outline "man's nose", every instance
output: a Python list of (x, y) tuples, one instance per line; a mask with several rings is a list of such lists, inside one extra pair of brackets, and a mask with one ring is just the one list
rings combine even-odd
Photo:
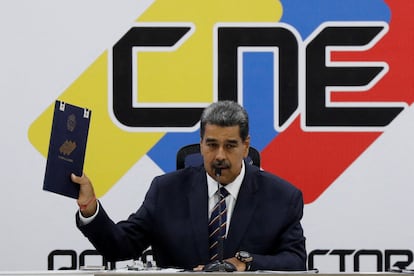
[(216, 160), (220, 160), (220, 161), (225, 159), (226, 158), (225, 151), (223, 146), (219, 146), (217, 152), (216, 156)]

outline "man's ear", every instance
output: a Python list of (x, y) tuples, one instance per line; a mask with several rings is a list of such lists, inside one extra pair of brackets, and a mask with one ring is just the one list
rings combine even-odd
[(200, 152), (202, 156), (203, 154), (203, 147), (202, 142), (203, 144), (203, 139), (201, 136), (200, 140), (199, 145), (200, 143)]
[(244, 157), (246, 158), (248, 156), (250, 144), (250, 135), (248, 135), (243, 143), (245, 147)]

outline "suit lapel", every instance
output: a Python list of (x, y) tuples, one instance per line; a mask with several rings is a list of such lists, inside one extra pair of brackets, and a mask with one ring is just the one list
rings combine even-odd
[(191, 185), (188, 195), (190, 215), (190, 219), (192, 226), (193, 234), (200, 257), (203, 261), (209, 259), (208, 246), (208, 196), (206, 174), (204, 169), (198, 170), (193, 179), (190, 179), (188, 184)]
[(259, 188), (256, 182), (254, 177), (256, 169), (251, 166), (246, 165), (246, 174), (243, 180), (232, 216), (230, 224), (230, 227), (226, 241), (225, 252), (225, 256), (230, 256), (240, 249), (240, 242), (250, 222), (255, 209), (257, 204), (257, 198), (254, 196), (258, 188)]

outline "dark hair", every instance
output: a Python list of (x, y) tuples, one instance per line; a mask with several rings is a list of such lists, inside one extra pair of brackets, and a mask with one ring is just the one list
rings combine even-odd
[(248, 115), (245, 109), (237, 103), (233, 101), (220, 101), (213, 103), (205, 108), (201, 116), (200, 131), (200, 135), (202, 139), (204, 137), (205, 129), (206, 124), (216, 125), (221, 127), (236, 126), (240, 126), (240, 136), (243, 141), (245, 141), (249, 134), (249, 122)]

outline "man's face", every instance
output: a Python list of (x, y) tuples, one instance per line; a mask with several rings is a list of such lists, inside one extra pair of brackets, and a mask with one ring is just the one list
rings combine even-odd
[(220, 167), (221, 171), (220, 181), (223, 185), (230, 183), (240, 174), (243, 158), (247, 158), (250, 140), (250, 136), (243, 142), (240, 136), (240, 127), (238, 126), (223, 127), (215, 125), (207, 124), (205, 127), (205, 132), (200, 143), (201, 153), (204, 160), (204, 166), (209, 175), (216, 179), (215, 169)]

